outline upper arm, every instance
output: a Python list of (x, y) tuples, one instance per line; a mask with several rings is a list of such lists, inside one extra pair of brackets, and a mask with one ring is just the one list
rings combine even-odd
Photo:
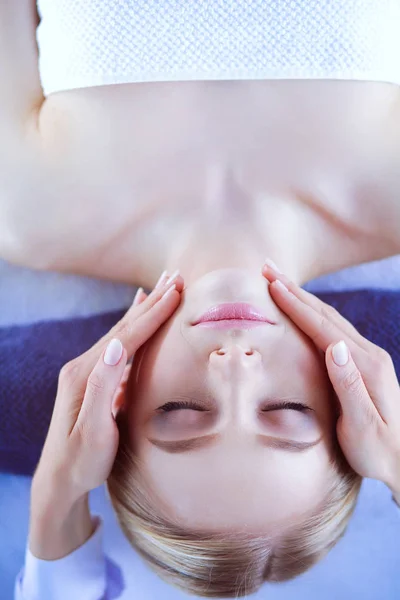
[(18, 203), (16, 199), (23, 201), (32, 186), (34, 175), (38, 175), (38, 116), (44, 100), (40, 81), (36, 37), (38, 18), (36, 0), (0, 0), (0, 255), (7, 260), (11, 245), (15, 243), (14, 218)]
[(38, 15), (35, 0), (0, 0), (0, 132), (12, 128), (24, 127), (39, 110), (44, 100), (39, 74), (38, 59), (38, 52), (36, 40), (36, 30), (38, 23)]

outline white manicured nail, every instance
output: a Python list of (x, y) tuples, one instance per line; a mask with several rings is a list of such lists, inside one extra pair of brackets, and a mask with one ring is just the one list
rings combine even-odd
[(134, 307), (136, 305), (139, 299), (142, 292), (143, 292), (143, 288), (141, 286), (137, 291), (134, 298), (133, 303)]
[(168, 271), (164, 270), (154, 288), (155, 289), (159, 287), (161, 287), (162, 283), (165, 278), (167, 274), (167, 272)]
[(332, 348), (332, 354), (334, 362), (339, 366), (343, 366), (347, 364), (349, 358), (349, 354), (348, 349), (346, 344), (343, 340), (338, 343)]
[(282, 272), (277, 266), (271, 259), (267, 258), (266, 260), (265, 258), (265, 264), (273, 268), (277, 273), (282, 274), (283, 274)]
[(177, 269), (166, 282), (165, 286), (166, 285), (168, 285), (172, 283), (178, 276), (180, 272), (179, 269)]
[(113, 366), (117, 365), (122, 356), (123, 350), (123, 346), (120, 340), (115, 338), (110, 341), (107, 347), (104, 356), (104, 362), (106, 365)]

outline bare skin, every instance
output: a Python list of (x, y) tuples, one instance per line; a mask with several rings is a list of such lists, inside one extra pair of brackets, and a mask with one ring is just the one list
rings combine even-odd
[[(180, 267), (186, 286), (180, 308), (145, 346), (133, 373), (137, 378), (136, 403), (130, 402), (146, 422), (165, 400), (161, 393), (186, 395), (196, 372), (203, 377), (195, 393), (213, 391), (225, 428), (219, 449), (202, 449), (203, 455), (170, 457), (146, 446), (145, 429), (134, 431), (150, 478), (157, 479), (159, 494), (166, 504), (175, 505), (174, 490), (178, 491), (181, 522), (213, 529), (229, 529), (233, 523), (259, 530), (261, 521), (268, 528), (304, 514), (316, 505), (326, 491), (332, 419), (327, 375), (319, 353), (276, 304), (259, 272), (266, 256), (273, 258), (292, 281), (298, 284), (338, 269), (400, 253), (399, 87), (384, 83), (332, 81), (291, 81), (189, 82), (121, 85), (57, 93), (45, 100), (40, 89), (35, 40), (36, 17), (33, 0), (2, 0), (0, 8), (0, 256), (16, 264), (101, 277), (153, 288), (163, 268), (171, 273)], [(307, 421), (298, 411), (282, 410), (266, 424), (294, 428), (300, 442), (323, 440), (306, 455), (286, 456), (254, 444), (260, 390), (305, 398), (318, 415)], [(262, 331), (228, 330), (211, 337), (178, 326), (193, 311), (209, 309), (210, 301), (246, 301), (253, 299), (275, 314), (280, 326)], [(76, 518), (87, 538), (90, 534), (86, 504), (80, 504), (52, 546), (43, 548), (44, 522), (38, 509), (35, 548), (42, 557), (59, 558), (84, 540), (61, 539)], [(213, 511), (203, 515), (196, 504), (200, 485), (207, 494), (214, 493)], [(170, 486), (186, 464), (197, 479), (186, 478), (187, 489)], [(189, 411), (180, 410), (176, 419), (178, 426), (194, 425)], [(282, 496), (266, 506), (262, 495), (272, 487)], [(244, 480), (234, 479), (232, 456), (239, 462)], [(250, 514), (247, 503), (249, 492), (254, 500)]]
[(217, 81), (134, 84), (61, 92), (44, 99), (40, 87), (35, 40), (36, 14), (34, 1), (24, 0), (17, 6), (10, 0), (0, 6), (0, 140), (0, 256), (16, 264), (95, 276), (152, 287), (164, 267), (172, 271), (179, 266), (187, 284), (212, 269), (258, 265), (270, 255), (297, 284), (347, 266), (400, 254), (399, 87), (388, 83), (337, 81)]

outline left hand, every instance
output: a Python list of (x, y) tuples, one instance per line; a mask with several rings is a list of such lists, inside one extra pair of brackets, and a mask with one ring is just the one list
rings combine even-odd
[[(392, 360), (388, 353), (362, 336), (353, 325), (334, 308), (300, 287), (270, 266), (264, 265), (261, 273), (271, 282), (270, 293), (276, 303), (303, 332), (308, 335), (317, 347), (325, 353), (325, 360), (328, 374), (341, 406), (341, 412), (336, 425), (338, 440), (345, 456), (352, 468), (362, 476), (382, 480), (393, 492), (395, 497), (399, 497), (400, 489), (400, 388)], [(335, 362), (332, 352), (335, 345), (342, 340), (348, 349), (347, 361), (339, 365)], [(280, 281), (287, 289), (281, 288), (275, 281)]]

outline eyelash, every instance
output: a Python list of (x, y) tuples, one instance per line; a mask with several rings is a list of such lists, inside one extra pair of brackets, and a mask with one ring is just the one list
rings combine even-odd
[[(169, 412), (177, 410), (188, 409), (195, 410), (201, 412), (206, 412), (206, 410), (200, 406), (192, 402), (188, 401), (182, 402), (173, 401), (167, 403), (160, 407), (161, 412)], [(277, 404), (271, 405), (261, 411), (262, 412), (267, 412), (275, 410), (295, 410), (301, 412), (305, 412), (311, 409), (307, 406), (303, 404), (294, 402), (285, 402)]]
[(313, 409), (301, 403), (293, 402), (286, 401), (286, 402), (279, 403), (268, 405), (269, 406), (260, 412), (269, 412), (275, 410), (279, 410), (283, 409), (288, 410), (295, 410), (301, 412), (305, 412)]
[(175, 410), (188, 409), (195, 410), (201, 412), (206, 412), (206, 409), (192, 402), (188, 401), (182, 402), (173, 401), (167, 403), (160, 407), (161, 412), (170, 412)]

